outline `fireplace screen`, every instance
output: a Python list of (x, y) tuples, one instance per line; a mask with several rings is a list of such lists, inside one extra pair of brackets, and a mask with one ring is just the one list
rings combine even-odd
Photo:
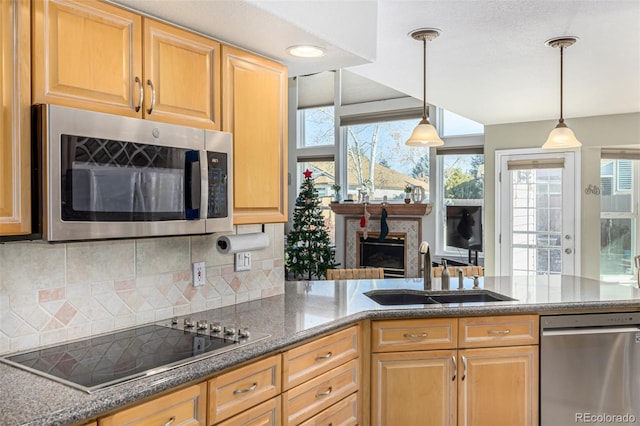
[(370, 234), (369, 238), (365, 239), (360, 236), (359, 257), (359, 267), (383, 267), (385, 272), (385, 277), (405, 277), (405, 259), (406, 253), (405, 244), (405, 240), (404, 236), (396, 237), (391, 236), (381, 241), (375, 236)]

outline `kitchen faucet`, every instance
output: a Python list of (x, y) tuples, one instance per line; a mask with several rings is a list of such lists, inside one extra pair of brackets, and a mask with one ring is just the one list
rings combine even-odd
[(432, 269), (430, 250), (428, 242), (424, 241), (419, 245), (419, 253), (424, 255), (424, 265), (423, 270), (424, 290), (431, 290), (432, 285), (431, 281)]

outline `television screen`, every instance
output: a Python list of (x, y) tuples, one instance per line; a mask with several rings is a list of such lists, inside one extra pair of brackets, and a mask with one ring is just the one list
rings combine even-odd
[(446, 246), (472, 250), (481, 252), (483, 250), (482, 243), (482, 206), (446, 206), (447, 219), (446, 234)]

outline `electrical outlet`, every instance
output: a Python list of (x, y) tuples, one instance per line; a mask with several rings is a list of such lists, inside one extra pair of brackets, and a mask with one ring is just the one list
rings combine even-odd
[(251, 269), (251, 252), (240, 252), (235, 254), (235, 272), (243, 271), (247, 271)]
[(192, 264), (192, 281), (194, 287), (203, 286), (205, 283), (206, 277), (205, 266), (205, 262), (196, 262)]

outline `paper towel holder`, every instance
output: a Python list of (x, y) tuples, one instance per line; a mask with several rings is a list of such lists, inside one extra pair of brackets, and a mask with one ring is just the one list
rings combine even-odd
[(223, 254), (244, 252), (264, 249), (269, 246), (269, 237), (264, 233), (258, 232), (256, 233), (228, 235), (223, 235), (217, 238), (216, 244), (218, 251)]

